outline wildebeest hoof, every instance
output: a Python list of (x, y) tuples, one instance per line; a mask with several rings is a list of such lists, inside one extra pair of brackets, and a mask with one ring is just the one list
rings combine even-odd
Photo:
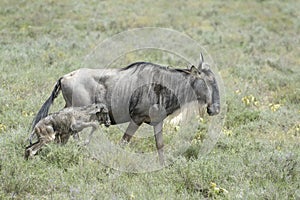
[(119, 144), (122, 148), (123, 147), (127, 146), (129, 142), (123, 139), (122, 138), (119, 142)]

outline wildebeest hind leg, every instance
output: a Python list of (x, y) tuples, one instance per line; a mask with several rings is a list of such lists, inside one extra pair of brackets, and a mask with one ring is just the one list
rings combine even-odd
[(164, 154), (163, 147), (164, 147), (163, 140), (162, 132), (163, 122), (160, 122), (154, 126), (154, 130), (156, 145), (158, 153), (159, 159), (160, 164), (163, 165), (165, 164), (164, 158)]

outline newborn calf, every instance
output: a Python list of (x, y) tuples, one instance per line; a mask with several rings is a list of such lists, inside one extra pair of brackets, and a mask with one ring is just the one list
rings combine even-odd
[(76, 134), (88, 127), (93, 127), (90, 133), (90, 137), (97, 128), (99, 124), (104, 124), (108, 127), (110, 125), (110, 121), (106, 105), (102, 104), (93, 104), (88, 106), (78, 107), (69, 107), (61, 110), (61, 111), (51, 114), (44, 118), (39, 121), (35, 126), (31, 134), (31, 138), (36, 134), (38, 141), (32, 144), (30, 138), (30, 146), (26, 147), (25, 154), (26, 159), (36, 154), (42, 147), (44, 145), (52, 141), (54, 141), (65, 144), (68, 140), (71, 135)]

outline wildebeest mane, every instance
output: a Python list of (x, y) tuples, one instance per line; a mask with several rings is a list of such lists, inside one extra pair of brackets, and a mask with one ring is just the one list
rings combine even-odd
[(120, 69), (120, 71), (123, 71), (131, 69), (135, 68), (134, 69), (133, 73), (135, 73), (138, 69), (140, 70), (144, 69), (140, 66), (150, 67), (149, 66), (153, 67), (157, 67), (155, 68), (160, 69), (166, 71), (175, 72), (179, 72), (183, 73), (190, 74), (190, 73), (188, 69), (174, 68), (167, 66), (163, 66), (149, 62), (137, 62), (133, 63), (125, 67)]

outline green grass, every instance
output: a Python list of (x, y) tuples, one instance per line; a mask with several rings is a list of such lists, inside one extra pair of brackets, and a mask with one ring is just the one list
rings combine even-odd
[[(123, 1), (42, 1), (0, 1), (0, 189), (0, 199), (190, 199), (300, 199), (300, 193), (300, 88), (300, 59), (299, 40), (300, 30), (299, 15), (300, 3), (296, 1), (185, 1), (134, 2), (129, 0)], [(224, 82), (226, 91), (227, 113), (222, 135), (210, 154), (202, 156), (198, 154), (205, 136), (207, 116), (194, 134), (188, 134), (185, 139), (190, 145), (184, 152), (176, 152), (171, 165), (161, 170), (147, 173), (126, 173), (111, 168), (94, 159), (86, 148), (80, 147), (76, 141), (72, 140), (64, 146), (51, 144), (32, 160), (25, 161), (23, 157), (32, 118), (49, 95), (55, 82), (61, 75), (84, 66), (83, 60), (99, 42), (119, 32), (140, 27), (162, 27), (175, 29), (190, 36), (205, 47), (217, 65)], [(112, 64), (125, 66), (131, 62), (144, 60), (174, 66), (185, 66), (186, 62), (173, 55), (155, 50), (143, 50), (129, 53)], [(146, 152), (155, 150), (154, 138), (135, 137), (127, 149), (134, 152)], [(113, 127), (104, 132), (112, 142), (117, 143), (123, 134)], [(174, 129), (163, 137), (170, 147), (178, 132)], [(63, 108), (63, 100), (61, 96), (55, 102), (52, 111)]]

